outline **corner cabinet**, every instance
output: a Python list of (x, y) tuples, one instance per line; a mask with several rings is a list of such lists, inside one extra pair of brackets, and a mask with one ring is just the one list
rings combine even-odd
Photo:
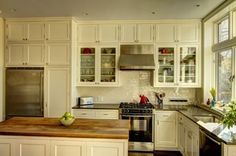
[(162, 45), (158, 45), (156, 48), (155, 59), (156, 57), (157, 66), (155, 71), (154, 86), (157, 87), (200, 87), (201, 85), (201, 80), (200, 82), (201, 77), (200, 73), (201, 69), (200, 53), (198, 44), (186, 44), (182, 45), (178, 44), (179, 45), (171, 44), (164, 44)]
[(78, 50), (78, 86), (117, 86), (119, 82), (117, 81), (119, 80), (118, 75), (119, 77), (118, 70), (118, 57), (119, 55), (117, 46), (112, 46), (106, 45), (108, 46), (80, 46)]

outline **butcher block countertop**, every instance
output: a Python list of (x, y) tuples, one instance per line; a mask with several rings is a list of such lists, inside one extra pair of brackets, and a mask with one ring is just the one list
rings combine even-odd
[(0, 123), (0, 135), (7, 135), (30, 136), (36, 136), (59, 137), (82, 138), (93, 138), (116, 139), (128, 139), (129, 133), (129, 121), (123, 120), (88, 119), (76, 119), (74, 123), (70, 126), (66, 127), (61, 125), (58, 118), (50, 118), (30, 117), (16, 117), (9, 119)]

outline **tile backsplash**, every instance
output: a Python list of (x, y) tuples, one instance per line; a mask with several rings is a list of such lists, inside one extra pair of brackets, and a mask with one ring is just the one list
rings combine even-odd
[(186, 88), (161, 88), (153, 87), (152, 84), (152, 72), (150, 71), (121, 71), (120, 74), (120, 86), (118, 87), (78, 87), (77, 90), (78, 97), (81, 96), (93, 96), (95, 101), (95, 103), (119, 103), (122, 101), (126, 102), (130, 102), (139, 101), (139, 94), (147, 96), (152, 103), (156, 103), (156, 100), (154, 92), (165, 92), (166, 96), (164, 99), (164, 103), (168, 104), (169, 98), (185, 98), (192, 102), (196, 101), (196, 89)]

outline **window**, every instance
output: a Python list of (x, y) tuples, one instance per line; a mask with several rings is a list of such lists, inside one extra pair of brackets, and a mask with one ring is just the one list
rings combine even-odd
[(218, 60), (216, 64), (217, 74), (217, 96), (218, 100), (221, 100), (227, 103), (231, 101), (232, 95), (232, 83), (233, 79), (232, 75), (233, 71), (232, 69), (233, 65), (233, 54), (232, 50), (227, 50), (225, 51), (224, 51), (217, 53), (217, 60)]
[(218, 34), (218, 42), (220, 42), (225, 41), (229, 39), (229, 17), (227, 16), (225, 17), (218, 22), (217, 26), (218, 30), (217, 28)]

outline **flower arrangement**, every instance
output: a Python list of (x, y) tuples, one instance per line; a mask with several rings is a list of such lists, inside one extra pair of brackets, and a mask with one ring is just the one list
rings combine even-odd
[(210, 93), (214, 101), (216, 100), (216, 89), (215, 88), (211, 88), (210, 91)]

